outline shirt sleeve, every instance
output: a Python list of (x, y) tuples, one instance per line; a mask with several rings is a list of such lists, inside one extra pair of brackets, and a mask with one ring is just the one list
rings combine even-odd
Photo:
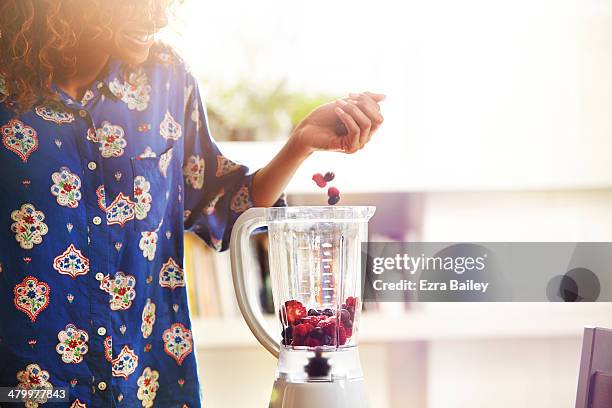
[[(232, 228), (237, 218), (253, 204), (251, 197), (252, 182), (256, 172), (250, 172), (247, 167), (231, 160), (224, 156), (211, 136), (206, 112), (197, 82), (191, 74), (187, 81), (185, 115), (185, 148), (183, 174), (184, 178), (184, 215), (185, 229), (194, 232), (210, 246), (218, 251), (222, 251), (228, 248)], [(277, 202), (274, 206), (286, 206), (284, 195)]]

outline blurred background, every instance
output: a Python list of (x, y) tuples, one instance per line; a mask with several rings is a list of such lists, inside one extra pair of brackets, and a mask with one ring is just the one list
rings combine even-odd
[[(326, 196), (311, 180), (312, 173), (334, 171), (344, 205), (373, 204), (379, 208), (370, 225), (370, 241), (612, 241), (612, 172), (609, 165), (612, 140), (612, 2), (601, 0), (484, 0), (378, 1), (344, 0), (303, 2), (227, 0), (222, 2), (189, 0), (178, 10), (176, 24), (164, 37), (179, 48), (201, 81), (213, 133), (227, 156), (255, 168), (264, 165), (282, 145), (295, 124), (316, 105), (354, 91), (370, 90), (388, 94), (382, 110), (387, 120), (368, 148), (354, 155), (315, 154), (293, 179), (287, 191), (290, 205), (325, 204)], [(366, 304), (360, 332), (360, 351), (372, 408), (573, 407), (575, 399), (583, 325), (612, 326), (612, 304), (374, 304)], [(228, 254), (215, 254), (188, 234), (185, 261), (205, 403), (210, 407), (267, 407), (276, 362), (253, 338), (240, 316), (233, 297)], [(271, 309), (264, 264), (261, 273), (263, 309)]]

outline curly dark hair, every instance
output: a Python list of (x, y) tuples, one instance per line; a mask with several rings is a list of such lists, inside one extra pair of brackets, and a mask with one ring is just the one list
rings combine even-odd
[[(68, 77), (76, 71), (76, 58), (73, 51), (83, 35), (112, 38), (113, 33), (111, 29), (112, 17), (112, 1), (106, 0), (1, 0), (0, 5), (0, 87), (1, 99), (9, 98), (17, 111), (26, 111), (40, 99), (57, 99), (51, 88), (54, 79), (60, 71)], [(125, 2), (146, 3), (150, 4), (160, 0), (122, 0)], [(162, 0), (169, 6), (181, 0)]]

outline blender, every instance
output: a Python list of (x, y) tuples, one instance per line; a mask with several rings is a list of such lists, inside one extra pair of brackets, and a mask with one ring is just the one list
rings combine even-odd
[[(368, 406), (357, 346), (358, 325), (361, 308), (362, 277), (361, 272), (361, 244), (367, 240), (368, 221), (375, 211), (375, 207), (314, 206), (310, 207), (288, 207), (252, 208), (243, 213), (236, 221), (231, 236), (231, 258), (233, 279), (238, 305), (249, 328), (260, 343), (279, 360), (269, 408), (364, 408)], [(253, 253), (249, 239), (254, 231), (265, 226), (268, 230), (270, 276), (278, 334), (271, 334), (263, 318), (253, 276), (247, 272), (255, 270)]]

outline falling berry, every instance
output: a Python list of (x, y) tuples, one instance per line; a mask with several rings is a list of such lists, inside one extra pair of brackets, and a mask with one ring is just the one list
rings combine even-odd
[(316, 183), (318, 187), (323, 188), (325, 187), (327, 183), (322, 174), (318, 173), (317, 173), (312, 176), (312, 180)]
[(339, 190), (335, 187), (330, 187), (328, 190), (328, 196), (330, 197), (339, 196), (340, 194)]
[(325, 172), (324, 179), (325, 181), (329, 182), (333, 180), (334, 180), (335, 176), (336, 175), (332, 172), (327, 172), (326, 174)]
[(330, 196), (328, 199), (328, 204), (333, 206), (334, 205), (338, 203), (340, 199), (340, 198), (339, 194), (338, 196)]

